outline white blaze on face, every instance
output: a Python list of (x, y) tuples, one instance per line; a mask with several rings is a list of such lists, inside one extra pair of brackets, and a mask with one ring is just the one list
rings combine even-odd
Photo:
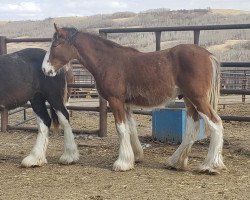
[(42, 70), (44, 73), (44, 74), (48, 76), (52, 76), (52, 77), (56, 75), (56, 72), (54, 68), (49, 61), (50, 51), (51, 47), (50, 45), (49, 49), (46, 54), (43, 61), (42, 66)]

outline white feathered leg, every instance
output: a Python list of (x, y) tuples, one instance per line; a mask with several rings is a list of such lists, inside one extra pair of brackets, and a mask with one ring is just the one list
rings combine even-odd
[(180, 170), (184, 170), (187, 166), (188, 162), (188, 155), (190, 151), (192, 146), (196, 139), (199, 131), (199, 120), (195, 122), (193, 118), (189, 116), (187, 117), (186, 126), (186, 131), (184, 139), (181, 144), (171, 157), (167, 160), (166, 165), (167, 168), (172, 168)]
[(74, 136), (72, 132), (72, 129), (70, 125), (68, 120), (65, 117), (60, 111), (57, 111), (57, 113), (60, 125), (63, 127), (64, 133), (64, 152), (62, 156), (60, 157), (59, 162), (62, 164), (69, 164), (75, 162), (79, 160), (79, 154), (76, 143), (75, 144)]
[(132, 116), (133, 115), (130, 115), (126, 118), (128, 118), (128, 124), (130, 131), (130, 139), (132, 147), (134, 153), (135, 161), (138, 162), (142, 160), (143, 158), (143, 150), (140, 142), (138, 136), (137, 132), (136, 123)]
[(134, 155), (130, 141), (129, 127), (128, 124), (122, 122), (122, 123), (116, 125), (119, 137), (120, 146), (119, 151), (119, 156), (117, 160), (115, 162), (113, 166), (113, 170), (118, 171), (126, 171), (131, 169), (134, 168)]
[(215, 173), (219, 173), (218, 170), (222, 169), (226, 169), (225, 165), (224, 165), (222, 156), (223, 140), (223, 128), (222, 123), (220, 117), (216, 114), (214, 112), (214, 114), (218, 120), (218, 123), (215, 123), (210, 120), (206, 115), (200, 112), (199, 111), (200, 116), (204, 119), (205, 123), (206, 123), (211, 136), (210, 141), (207, 157), (199, 168), (200, 171), (202, 172)]
[(22, 160), (21, 164), (23, 167), (27, 167), (40, 166), (46, 163), (47, 163), (46, 156), (46, 152), (48, 143), (49, 129), (37, 115), (38, 129), (38, 134), (36, 142), (32, 149), (30, 154), (25, 158)]

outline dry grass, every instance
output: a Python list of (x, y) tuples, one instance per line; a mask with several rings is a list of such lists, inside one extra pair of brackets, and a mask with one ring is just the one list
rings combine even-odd
[(243, 15), (241, 14), (249, 15), (250, 13), (250, 11), (237, 10), (233, 9), (212, 9), (212, 13), (216, 14), (225, 15)]

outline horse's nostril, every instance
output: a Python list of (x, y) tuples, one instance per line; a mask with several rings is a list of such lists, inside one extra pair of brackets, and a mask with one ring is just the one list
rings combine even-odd
[(50, 70), (49, 69), (48, 74), (53, 74), (53, 72), (54, 71)]
[(45, 73), (45, 68), (42, 68), (43, 73)]

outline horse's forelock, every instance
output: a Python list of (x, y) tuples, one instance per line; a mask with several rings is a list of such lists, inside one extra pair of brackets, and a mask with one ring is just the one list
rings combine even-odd
[(74, 42), (75, 38), (75, 37), (79, 31), (77, 31), (79, 30), (73, 27), (68, 28), (70, 27), (65, 27), (63, 28), (62, 29), (67, 32), (67, 39), (70, 43), (71, 44)]

